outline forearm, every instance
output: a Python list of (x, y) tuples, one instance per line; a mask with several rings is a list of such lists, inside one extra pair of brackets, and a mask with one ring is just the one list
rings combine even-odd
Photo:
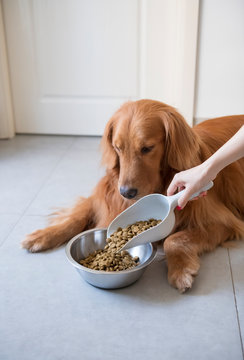
[(203, 163), (206, 170), (211, 178), (214, 179), (220, 171), (231, 163), (239, 159), (244, 156), (244, 126), (242, 126), (236, 134), (228, 141), (217, 151), (208, 159)]

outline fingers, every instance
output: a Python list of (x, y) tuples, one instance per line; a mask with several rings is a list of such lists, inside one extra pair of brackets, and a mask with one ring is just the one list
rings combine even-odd
[(167, 190), (167, 196), (170, 196), (174, 194), (178, 187), (174, 181), (174, 178), (173, 180), (170, 184)]
[(198, 200), (198, 199), (207, 195), (207, 191), (203, 191), (205, 192), (202, 192), (198, 195), (200, 196), (195, 197), (192, 199), (191, 200), (191, 201)]
[(184, 188), (184, 187), (181, 181), (179, 180), (178, 175), (179, 174), (176, 174), (170, 184), (167, 190), (167, 196), (170, 196), (174, 194), (178, 189), (179, 188)]
[[(167, 190), (167, 196), (169, 196), (173, 195), (176, 191), (178, 192), (184, 189), (185, 188), (185, 184), (179, 179), (179, 174), (176, 174), (174, 177)], [(180, 208), (183, 208), (185, 206), (189, 199), (191, 195), (191, 192), (188, 196), (189, 190), (186, 190), (185, 192), (178, 201), (178, 204)]]
[[(182, 195), (178, 201), (178, 204), (181, 209), (183, 209), (186, 205), (190, 198), (194, 192), (195, 191), (189, 190), (187, 191)], [(205, 191), (201, 193), (200, 192), (199, 196), (198, 196), (194, 198), (190, 200), (192, 201), (197, 200), (207, 195), (207, 191)]]
[[(192, 174), (190, 177), (189, 174), (189, 170), (187, 170), (180, 173), (175, 174), (175, 175), (167, 190), (167, 195), (170, 196), (177, 192), (181, 191), (181, 190), (185, 189), (184, 193), (182, 195), (178, 200), (178, 204), (181, 209), (184, 208), (187, 203), (190, 199), (191, 196), (198, 190), (200, 186), (199, 181), (191, 180), (193, 179)], [(195, 196), (194, 200), (200, 199), (199, 198), (207, 195), (207, 191), (205, 191), (201, 193), (196, 197)]]
[(183, 209), (189, 200), (193, 192), (191, 190), (187, 189), (186, 189), (182, 196), (179, 198), (178, 203), (179, 207), (182, 209)]

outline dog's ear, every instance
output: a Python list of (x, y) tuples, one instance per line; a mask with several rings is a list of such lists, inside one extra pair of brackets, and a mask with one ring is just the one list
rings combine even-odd
[(193, 167), (199, 164), (200, 150), (200, 146), (198, 137), (187, 123), (183, 117), (173, 108), (167, 105), (161, 112), (161, 119), (163, 123), (165, 131), (165, 159), (170, 167), (175, 170), (180, 171)]
[(112, 145), (113, 131), (115, 124), (116, 120), (116, 116), (114, 115), (108, 122), (105, 128), (101, 143), (102, 151), (102, 164), (104, 165), (109, 169), (113, 169), (119, 166), (119, 162), (118, 156)]

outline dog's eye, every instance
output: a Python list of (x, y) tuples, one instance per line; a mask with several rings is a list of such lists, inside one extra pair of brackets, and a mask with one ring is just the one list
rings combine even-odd
[(151, 146), (149, 147), (143, 147), (141, 148), (141, 152), (142, 154), (146, 154), (150, 152), (154, 147), (155, 146)]

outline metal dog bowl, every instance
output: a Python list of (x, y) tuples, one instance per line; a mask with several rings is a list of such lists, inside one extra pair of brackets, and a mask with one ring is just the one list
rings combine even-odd
[(101, 228), (103, 229), (93, 229), (80, 233), (70, 240), (66, 246), (66, 254), (69, 261), (86, 281), (96, 287), (107, 289), (112, 289), (125, 287), (133, 283), (139, 279), (147, 267), (154, 259), (156, 255), (156, 251), (150, 243), (132, 248), (127, 251), (132, 255), (139, 257), (140, 264), (134, 268), (117, 272), (109, 272), (90, 269), (81, 265), (79, 261), (98, 249), (103, 249), (106, 244), (107, 233), (107, 229)]

